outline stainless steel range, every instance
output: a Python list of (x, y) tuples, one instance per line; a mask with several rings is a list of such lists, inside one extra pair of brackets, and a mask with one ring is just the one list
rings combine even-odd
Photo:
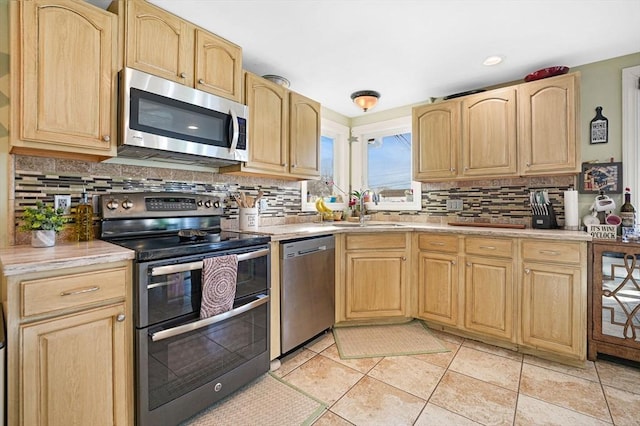
[[(270, 269), (269, 237), (220, 230), (221, 207), (219, 198), (213, 195), (166, 192), (116, 193), (101, 197), (101, 239), (135, 250), (134, 278), (136, 418), (137, 425), (175, 425), (216, 402), (267, 371), (269, 367), (269, 313)], [(204, 259), (229, 254), (238, 255), (238, 267), (235, 299), (231, 311), (200, 320), (200, 306), (202, 298), (202, 271)]]

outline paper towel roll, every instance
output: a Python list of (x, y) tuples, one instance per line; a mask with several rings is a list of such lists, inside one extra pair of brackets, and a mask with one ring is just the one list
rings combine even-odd
[(578, 191), (574, 190), (569, 190), (564, 192), (564, 199), (565, 221), (565, 229), (575, 230), (579, 229), (579, 223), (578, 200)]

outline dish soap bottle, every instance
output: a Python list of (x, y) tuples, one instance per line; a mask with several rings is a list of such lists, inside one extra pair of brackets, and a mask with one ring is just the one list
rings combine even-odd
[(87, 193), (83, 191), (81, 201), (76, 208), (75, 222), (79, 241), (89, 241), (93, 239), (93, 207), (89, 202)]

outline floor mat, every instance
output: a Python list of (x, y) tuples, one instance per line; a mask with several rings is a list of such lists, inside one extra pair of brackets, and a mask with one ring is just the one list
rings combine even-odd
[(438, 339), (431, 334), (423, 322), (415, 320), (410, 322), (402, 324), (353, 326), (334, 327), (333, 331), (335, 339), (341, 358), (346, 359), (419, 354), (450, 351)]
[(221, 401), (184, 422), (181, 426), (219, 426), (258, 425), (262, 426), (309, 425), (326, 411), (326, 405), (292, 386), (269, 374), (265, 374), (248, 385)]

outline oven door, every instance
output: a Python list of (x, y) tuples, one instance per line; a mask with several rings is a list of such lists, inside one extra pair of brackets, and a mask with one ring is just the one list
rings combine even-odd
[(267, 244), (182, 258), (140, 263), (136, 265), (136, 281), (137, 287), (134, 297), (136, 315), (135, 324), (138, 329), (183, 317), (189, 318), (199, 313), (201, 300), (202, 284), (202, 267), (203, 259), (208, 257), (234, 254), (238, 256), (237, 282), (235, 299), (240, 299), (250, 295), (264, 293), (269, 290), (270, 280), (270, 252)]
[(225, 313), (201, 320), (197, 317), (180, 319), (137, 330), (136, 346), (137, 414), (137, 425), (174, 425), (197, 413), (268, 371), (269, 367), (269, 296), (267, 292), (235, 300), (233, 309)]

